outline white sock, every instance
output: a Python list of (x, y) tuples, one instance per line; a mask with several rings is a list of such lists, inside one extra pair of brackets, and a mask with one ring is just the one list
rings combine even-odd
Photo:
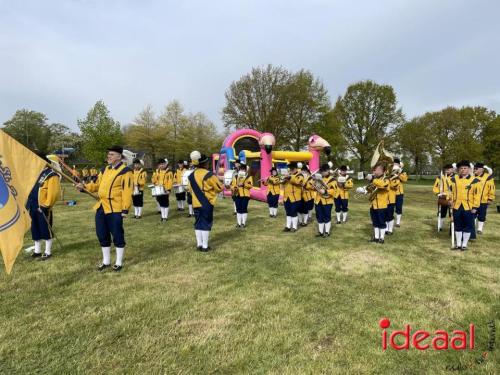
[(234, 209), (235, 214), (237, 211), (236, 207), (236, 203), (233, 203)]
[(207, 247), (208, 249), (209, 233), (211, 232), (207, 231), (201, 231), (202, 239), (202, 247), (206, 249)]
[(194, 211), (192, 205), (188, 205), (189, 210), (189, 214), (192, 215), (194, 215)]
[(340, 222), (341, 220), (341, 212), (337, 212), (336, 214), (337, 222)]
[(274, 209), (273, 207), (274, 213), (274, 215), (277, 216), (278, 209), (276, 206)]
[(444, 218), (440, 218), (440, 228), (442, 229), (444, 226), (445, 219)]
[(462, 245), (462, 247), (467, 247), (468, 242), (470, 238), (471, 233), (463, 232)]
[(291, 229), (292, 225), (292, 217), (288, 216), (286, 218), (286, 227), (290, 229)]
[(301, 213), (298, 213), (297, 215), (297, 219), (298, 223), (302, 223), (303, 221), (303, 217)]
[(142, 213), (143, 207), (138, 207), (138, 216), (142, 216)]
[(390, 220), (392, 221), (387, 222), (387, 231), (391, 232), (392, 234), (394, 225), (394, 220)]
[(343, 212), (343, 222), (346, 222), (347, 220), (348, 212)]
[(242, 214), (242, 224), (245, 225), (246, 225), (247, 219), (248, 214), (247, 213), (243, 213), (245, 214)]
[(479, 221), (478, 220), (478, 225), (477, 230), (482, 232), (483, 231), (483, 227), (485, 222)]
[(134, 206), (134, 216), (137, 216), (137, 207)]
[(240, 216), (243, 216), (239, 213), (237, 213), (237, 224), (240, 225), (242, 224), (242, 217)]
[(203, 246), (202, 245), (202, 236), (201, 232), (203, 231), (199, 230), (195, 230), (195, 234), (197, 243), (197, 247)]
[(313, 210), (309, 210), (308, 215), (309, 220), (313, 219), (312, 218)]
[(318, 223), (319, 231), (319, 233), (323, 234), (324, 233), (325, 223)]
[(457, 247), (461, 247), (462, 245), (462, 234), (463, 232), (459, 231), (461, 232), (456, 231), (455, 233), (456, 241), (456, 245)]
[(34, 244), (34, 253), (39, 254), (41, 253), (41, 241), (35, 241)]
[(379, 235), (380, 231), (379, 233), (379, 228), (374, 228), (374, 237), (377, 241), (379, 239)]
[(45, 241), (45, 254), (50, 255), (51, 253), (51, 249), (53, 241), (53, 239), (50, 239)]
[(307, 224), (308, 222), (308, 214), (303, 214), (303, 215), (302, 219), (304, 224)]
[(168, 219), (169, 211), (169, 207), (165, 207), (164, 209), (165, 215), (165, 219)]
[(380, 234), (380, 239), (383, 240), (384, 240), (386, 229), (382, 228), (379, 228)]
[(116, 260), (115, 264), (118, 266), (122, 266), (124, 253), (125, 248), (123, 247), (116, 247)]
[(401, 216), (401, 214), (397, 214), (396, 217), (396, 224), (399, 225), (400, 225), (401, 219), (402, 214)]
[(298, 217), (292, 217), (292, 225), (294, 229), (297, 229), (298, 225)]
[(111, 261), (110, 259), (110, 255), (111, 247), (102, 247), (103, 260), (103, 264), (106, 265), (110, 265)]
[(331, 225), (331, 221), (330, 221), (326, 223), (325, 224), (325, 231), (326, 233), (330, 233)]
[(272, 217), (273, 214), (273, 208), (271, 207), (269, 207), (269, 212)]

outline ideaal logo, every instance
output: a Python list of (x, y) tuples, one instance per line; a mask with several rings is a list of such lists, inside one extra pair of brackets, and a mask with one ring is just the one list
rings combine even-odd
[[(437, 330), (432, 333), (421, 329), (413, 331), (410, 324), (406, 324), (402, 330), (394, 330), (389, 334), (387, 330), (391, 324), (390, 319), (384, 318), (379, 321), (379, 325), (382, 330), (382, 349), (385, 351), (388, 345), (395, 350), (408, 350), (412, 347), (419, 350), (426, 350), (431, 348), (435, 350), (449, 350), (447, 349), (459, 350), (474, 349), (475, 341), (475, 326), (471, 322), (468, 331), (462, 330), (454, 330), (450, 333), (443, 330)], [(403, 338), (403, 342), (398, 344), (399, 338)]]
[(15, 199), (17, 193), (14, 187), (10, 185), (12, 178), (11, 172), (9, 168), (2, 165), (2, 161), (0, 159), (0, 232), (4, 231), (16, 223), (20, 216), (20, 213), (18, 205)]

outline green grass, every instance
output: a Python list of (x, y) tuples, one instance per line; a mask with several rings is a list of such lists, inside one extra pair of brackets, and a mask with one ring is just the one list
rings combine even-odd
[[(218, 200), (211, 240), (215, 252), (197, 253), (191, 220), (172, 209), (169, 221), (160, 225), (151, 197), (146, 198), (145, 217), (141, 220), (127, 219), (125, 267), (121, 273), (95, 271), (101, 254), (94, 232), (91, 199), (68, 188), (66, 199), (78, 199), (78, 206), (57, 205), (55, 209), (55, 230), (64, 246), (64, 251), (54, 244), (54, 257), (48, 262), (33, 261), (28, 254), (20, 253), (11, 275), (0, 273), (0, 374), (151, 373), (257, 373), (448, 374), (448, 365), (461, 365), (465, 369), (459, 373), (496, 374), (500, 363), (498, 346), (482, 365), (473, 363), (486, 348), (488, 339), (487, 322), (493, 319), (500, 327), (500, 262), (499, 257), (500, 217), (491, 206), (484, 234), (464, 253), (450, 251), (448, 234), (435, 232), (435, 200), (428, 186), (408, 185), (402, 227), (382, 245), (368, 244), (371, 231), (366, 200), (351, 200), (350, 220), (347, 225), (335, 226), (331, 238), (315, 239), (316, 223), (294, 234), (281, 232), (284, 222), (282, 207), (278, 219), (270, 219), (265, 204), (250, 202), (248, 229), (236, 230), (230, 199)], [(476, 324), (476, 349), (472, 351), (382, 351), (378, 320), (389, 316), (393, 328), (400, 329), (406, 323), (428, 331), (466, 329), (471, 321)]]

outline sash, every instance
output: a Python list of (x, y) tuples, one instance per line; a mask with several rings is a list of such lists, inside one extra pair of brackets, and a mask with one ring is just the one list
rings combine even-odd
[[(207, 207), (211, 206), (210, 202), (208, 200), (198, 184), (197, 183), (195, 178), (195, 174), (193, 171), (188, 177), (192, 191), (200, 203), (201, 203), (202, 207)], [(203, 181), (212, 175), (211, 172), (207, 172), (202, 181)]]

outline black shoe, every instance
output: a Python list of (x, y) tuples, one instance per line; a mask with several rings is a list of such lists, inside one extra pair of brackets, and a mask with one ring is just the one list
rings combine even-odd
[(241, 228), (241, 225), (240, 224), (236, 224), (235, 228), (236, 227), (237, 228)]
[(385, 240), (384, 242), (384, 239), (379, 239), (378, 242), (380, 244), (384, 244)]
[(42, 254), (40, 253), (34, 253), (34, 251), (31, 255), (32, 258), (37, 258), (42, 256)]
[(395, 224), (395, 226), (399, 228), (401, 225), (399, 224)]
[(41, 257), (40, 259), (41, 261), (45, 261), (51, 258), (52, 256), (52, 254), (48, 254), (44, 253)]
[(341, 221), (337, 221), (336, 224), (341, 224)]
[(326, 238), (330, 236), (330, 233), (329, 232), (325, 232), (323, 235), (323, 238)]
[(137, 216), (136, 219), (141, 219), (143, 217), (141, 216)]
[(293, 228), (290, 229), (290, 230), (292, 233), (297, 232), (297, 229)]
[(117, 264), (113, 265), (112, 269), (114, 270), (112, 271), (118, 272), (122, 270), (122, 266), (116, 265)]
[(197, 246), (197, 250), (200, 251), (202, 250), (202, 246)]
[(275, 217), (271, 214), (268, 216), (271, 218)]
[(211, 250), (211, 247), (210, 246), (206, 248), (203, 248), (199, 251), (203, 252), (207, 252)]
[(387, 235), (393, 235), (393, 232), (387, 231), (384, 233)]
[(374, 242), (378, 243), (379, 240), (373, 237), (367, 242)]
[(234, 212), (233, 215), (237, 215), (237, 212)]
[(157, 214), (161, 214), (161, 211), (158, 211)]
[(246, 224), (242, 224), (241, 227), (242, 228), (246, 228)]
[(451, 247), (451, 250), (454, 251), (458, 250), (461, 248), (455, 245), (454, 247)]
[(106, 264), (108, 265), (101, 263), (97, 268), (98, 271), (102, 271), (111, 266), (109, 265), (111, 264)]
[(483, 232), (478, 230), (477, 233), (477, 234), (481, 235)]
[(314, 236), (317, 237), (323, 237), (324, 235), (324, 234), (319, 232)]
[(466, 251), (467, 249), (467, 247), (465, 246), (463, 246), (459, 249), (462, 251)]
[(283, 232), (289, 232), (292, 230), (290, 228), (286, 227), (283, 229)]

